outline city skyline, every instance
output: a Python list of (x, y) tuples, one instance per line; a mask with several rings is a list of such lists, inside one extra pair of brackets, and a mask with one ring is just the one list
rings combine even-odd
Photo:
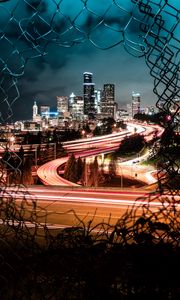
[(56, 300), (61, 299), (120, 299), (174, 300), (179, 299), (178, 258), (180, 248), (179, 237), (180, 197), (180, 110), (179, 77), (179, 0), (12, 0), (0, 0), (0, 133), (1, 230), (0, 253), (2, 265), (1, 272), (1, 300), (14, 299), (43, 299)]
[[(122, 9), (111, 1), (102, 1), (98, 4), (95, 0), (87, 1), (87, 14), (83, 14), (82, 1), (77, 0), (75, 5), (69, 5), (71, 1), (64, 1), (60, 6), (60, 12), (56, 10), (56, 6), (50, 5), (50, 1), (43, 1), (44, 6), (38, 8), (40, 19), (35, 18), (36, 5), (32, 6), (26, 1), (18, 1), (17, 7), (14, 1), (10, 1), (3, 3), (0, 15), (0, 28), (4, 28), (6, 40), (2, 38), (1, 45), (1, 54), (4, 64), (5, 69), (8, 61), (8, 68), (14, 72), (18, 80), (14, 85), (19, 89), (9, 93), (8, 96), (12, 104), (13, 113), (15, 119), (28, 118), (31, 106), (35, 98), (39, 99), (43, 105), (52, 105), (57, 95), (69, 95), (73, 92), (77, 95), (81, 95), (82, 87), (82, 77), (83, 72), (92, 72), (94, 75), (94, 81), (97, 89), (106, 83), (113, 83), (116, 87), (116, 101), (123, 107), (130, 101), (132, 90), (140, 93), (144, 105), (154, 105), (158, 99), (153, 92), (154, 85), (144, 58), (139, 56), (143, 55), (145, 49), (139, 53), (137, 49), (145, 47), (144, 39), (139, 27), (141, 21), (141, 17), (138, 7), (130, 1), (121, 1)], [(43, 19), (48, 21), (52, 19), (52, 32), (53, 36), (44, 39), (44, 34), (49, 32), (49, 27), (47, 28)], [(27, 39), (28, 35), (32, 36), (32, 40), (37, 42), (37, 45), (33, 44), (33, 51), (27, 52)], [(163, 17), (165, 22), (172, 25), (177, 21), (166, 13)], [(102, 27), (99, 18), (95, 15), (95, 10), (106, 20)], [(16, 18), (10, 21), (10, 15), (6, 11), (16, 11)], [(30, 21), (28, 26), (20, 21), (22, 14), (24, 19)], [(9, 27), (4, 27), (4, 23), (9, 21)], [(61, 10), (62, 9), (66, 18), (64, 19)], [(154, 11), (159, 6), (153, 6)], [(16, 47), (11, 49), (11, 43)], [(69, 17), (72, 23), (68, 24)], [(33, 14), (32, 24), (31, 22), (31, 15)], [(52, 17), (57, 13), (57, 18)], [(78, 29), (74, 32), (71, 28)], [(103, 14), (105, 8), (107, 13)], [(28, 40), (31, 46), (32, 41)], [(18, 75), (22, 71), (23, 75)], [(131, 46), (127, 46), (129, 42)], [(129, 54), (130, 51), (133, 55)]]
[[(30, 103), (29, 108), (32, 106), (34, 99), (38, 99), (41, 104), (54, 106), (56, 96), (69, 96), (72, 92), (76, 95), (83, 95), (83, 72), (93, 72), (93, 81), (95, 84), (95, 90), (102, 89), (104, 84), (111, 83), (115, 84), (116, 92), (116, 102), (123, 108), (131, 101), (132, 93), (133, 91), (141, 93), (142, 100), (144, 105), (154, 105), (156, 102), (156, 97), (153, 93), (153, 80), (148, 73), (148, 69), (144, 62), (143, 58), (134, 58), (121, 47), (119, 47), (124, 56), (120, 55), (123, 65), (123, 66), (119, 71), (116, 62), (119, 49), (115, 48), (105, 51), (100, 50), (93, 48), (92, 59), (88, 60), (88, 54), (86, 50), (82, 55), (73, 53), (73, 48), (68, 50), (71, 55), (71, 62), (69, 61), (66, 66), (54, 70), (54, 66), (51, 65), (52, 60), (45, 62), (41, 62), (45, 67), (39, 73), (29, 70), (20, 81), (21, 97), (17, 102), (23, 102), (23, 98), (28, 99), (28, 103)], [(77, 60), (76, 55), (80, 61), (81, 59), (81, 64), (79, 64), (79, 70), (77, 70)], [(32, 67), (36, 70), (40, 67), (38, 63)], [(85, 45), (81, 45), (81, 49), (88, 47)], [(107, 67), (103, 64), (104, 61), (108, 63)], [(99, 60), (99, 56), (101, 57), (101, 61)], [(113, 64), (115, 68), (113, 71)], [(27, 66), (28, 69), (31, 66)], [(108, 73), (104, 71), (108, 70)], [(61, 49), (63, 52), (64, 48)]]

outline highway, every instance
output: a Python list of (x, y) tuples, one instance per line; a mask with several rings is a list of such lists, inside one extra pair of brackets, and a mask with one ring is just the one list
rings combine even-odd
[[(24, 217), (27, 222), (31, 219), (32, 212), (35, 210), (36, 221), (42, 224), (46, 224), (52, 228), (59, 228), (71, 226), (80, 226), (81, 220), (86, 224), (91, 221), (91, 227), (103, 222), (114, 225), (122, 215), (134, 206), (136, 207), (136, 211), (141, 215), (144, 205), (151, 206), (151, 211), (157, 211), (162, 205), (160, 199), (157, 201), (157, 195), (153, 196), (155, 200), (149, 203), (148, 199), (147, 190), (139, 189), (135, 191), (132, 189), (119, 189), (115, 190), (111, 189), (86, 189), (74, 183), (68, 181), (61, 177), (57, 172), (58, 167), (66, 163), (68, 157), (64, 157), (49, 162), (38, 168), (37, 173), (44, 186), (30, 186), (27, 188), (7, 188), (1, 190), (2, 198), (5, 199), (13, 198), (13, 200), (23, 212)], [(89, 157), (101, 153), (113, 151), (118, 147), (121, 140), (127, 135), (127, 130), (124, 133), (120, 132), (105, 137), (91, 138), (85, 140), (83, 139), (65, 143), (67, 151), (75, 150), (77, 146), (79, 152), (75, 153), (76, 157)], [(148, 136), (153, 134), (154, 129), (148, 127), (147, 131), (144, 127), (139, 128), (136, 124), (128, 126), (129, 133), (133, 135), (135, 125), (137, 131), (142, 132)]]
[[(64, 146), (68, 152), (74, 152), (76, 157), (85, 157), (94, 156), (101, 153), (115, 151), (118, 147), (120, 142), (128, 133), (133, 134), (129, 131), (120, 132), (111, 134), (106, 136), (75, 140), (76, 141), (67, 142), (63, 144), (63, 148)], [(67, 186), (76, 186), (78, 185), (64, 179), (58, 175), (57, 171), (58, 167), (65, 163), (68, 159), (68, 156), (62, 158), (51, 161), (45, 164), (38, 168), (37, 173), (38, 176), (44, 185)], [(74, 151), (78, 149), (78, 153)], [(96, 149), (90, 149), (94, 147)], [(111, 139), (112, 141), (113, 144), (111, 144)], [(108, 144), (107, 142), (108, 139)]]
[[(128, 208), (136, 207), (136, 213), (141, 214), (144, 207), (148, 205), (150, 211), (156, 211), (162, 207), (161, 201), (157, 199), (157, 195), (152, 195), (150, 204), (147, 197), (147, 191), (142, 189), (135, 191), (131, 189), (122, 190), (113, 190), (109, 191), (104, 189), (88, 190), (82, 190), (82, 188), (66, 188), (38, 186), (30, 187), (29, 185), (28, 189), (12, 187), (1, 190), (1, 196), (4, 199), (12, 197), (19, 207), (19, 209), (23, 209), (24, 213), (23, 213), (25, 220), (29, 221), (30, 216), (35, 206), (36, 214), (36, 221), (42, 224), (46, 224), (54, 228), (59, 228), (71, 226), (78, 226), (82, 225), (80, 221), (81, 219), (86, 225), (89, 221), (93, 221), (91, 225), (92, 227), (103, 222), (114, 225), (122, 215), (126, 212)], [(180, 204), (177, 204), (177, 208), (179, 211)], [(170, 206), (170, 205), (167, 201), (167, 205)], [(27, 201), (21, 201), (25, 199)]]
[(128, 177), (134, 178), (143, 182), (144, 182), (144, 184), (148, 185), (156, 183), (157, 181), (156, 177), (154, 175), (157, 171), (154, 166), (140, 164), (144, 161), (149, 157), (149, 150), (146, 150), (146, 152), (136, 158), (127, 160), (120, 162), (117, 163), (117, 167), (116, 170), (119, 175), (123, 174), (123, 176)]
[[(127, 127), (128, 130), (118, 132), (104, 136), (82, 139), (77, 140), (63, 143), (63, 148), (64, 146), (69, 153), (73, 152), (77, 158), (80, 157), (86, 157), (93, 156), (97, 155), (101, 153), (106, 153), (114, 151), (118, 148), (120, 143), (125, 136), (134, 134), (135, 128), (137, 133), (141, 133), (145, 135), (146, 139), (152, 138), (155, 130), (157, 134), (162, 134), (163, 130), (161, 127), (155, 125), (151, 126), (144, 126), (136, 124), (129, 123)], [(44, 185), (67, 186), (76, 186), (78, 185), (68, 181), (59, 176), (58, 171), (58, 167), (64, 164), (68, 160), (68, 156), (64, 158), (58, 159), (49, 162), (45, 164), (38, 168), (37, 173), (38, 176)], [(145, 181), (147, 183), (147, 177)]]

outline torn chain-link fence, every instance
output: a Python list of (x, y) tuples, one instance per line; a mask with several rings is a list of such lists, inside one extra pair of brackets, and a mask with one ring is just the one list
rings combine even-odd
[[(54, 290), (49, 290), (50, 286), (56, 287), (60, 282), (43, 268), (43, 263), (37, 268), (40, 254), (46, 258), (50, 251), (54, 260), (56, 255), (55, 249), (59, 251), (69, 250), (72, 245), (76, 245), (76, 259), (80, 253), (78, 249), (79, 245), (98, 251), (104, 249), (103, 255), (118, 245), (138, 244), (142, 247), (146, 245), (151, 246), (156, 243), (163, 244), (168, 243), (175, 247), (179, 246), (179, 184), (180, 180), (179, 161), (172, 153), (175, 147), (179, 147), (178, 131), (179, 127), (179, 31), (179, 12), (178, 1), (170, 0), (103, 0), (99, 1), (91, 0), (18, 0), (0, 1), (0, 117), (3, 124), (13, 121), (13, 107), (20, 96), (20, 91), (18, 85), (19, 79), (23, 77), (27, 64), (48, 54), (48, 46), (53, 43), (57, 47), (74, 47), (81, 43), (89, 42), (99, 49), (107, 50), (120, 44), (132, 55), (136, 57), (143, 57), (154, 80), (154, 92), (157, 97), (157, 108), (167, 116), (160, 122), (164, 128), (164, 132), (160, 141), (154, 145), (153, 154), (160, 153), (162, 160), (162, 165), (158, 173), (158, 190), (145, 198), (143, 204), (139, 205), (138, 199), (130, 210), (119, 221), (115, 227), (108, 224), (102, 224), (95, 239), (91, 231), (77, 216), (77, 230), (65, 231), (54, 237), (46, 223), (47, 211), (38, 205), (35, 197), (31, 196), (26, 189), (22, 192), (20, 185), (14, 181), (14, 192), (8, 192), (6, 177), (8, 171), (16, 179), (21, 173), (22, 158), (6, 144), (5, 150), (6, 154), (1, 161), (0, 167), (1, 195), (1, 218), (0, 241), (2, 250), (0, 262), (4, 270), (1, 278), (3, 297), (8, 290), (8, 283), (15, 279), (15, 269), (22, 271), (25, 261), (29, 261), (24, 271), (29, 280), (23, 280), (21, 288), (26, 289), (31, 279), (34, 285), (32, 291), (27, 290), (24, 299), (30, 299), (28, 293), (34, 292), (35, 297), (41, 294), (41, 299), (48, 299), (44, 293), (51, 291), (52, 295), (51, 299), (58, 299), (59, 294), (54, 295)], [(85, 272), (79, 279), (76, 265), (71, 274), (71, 286), (66, 275), (60, 273), (64, 285), (60, 290), (66, 299), (70, 299), (72, 295), (68, 295), (68, 289), (78, 287), (79, 295), (86, 290), (88, 280)], [(148, 286), (147, 281), (141, 288), (133, 277), (127, 282), (122, 280), (123, 274), (119, 284), (118, 276), (108, 279), (111, 284), (110, 291), (120, 291), (118, 295), (133, 295), (134, 291), (143, 292), (143, 288)], [(175, 277), (173, 282), (163, 291), (169, 299), (174, 299), (178, 292)], [(18, 293), (18, 289), (12, 284), (8, 294)], [(19, 202), (13, 201), (17, 194), (23, 194), (23, 200)], [(155, 211), (155, 201), (160, 201), (162, 207)], [(43, 217), (43, 225), (39, 220), (39, 211)], [(158, 288), (154, 282), (153, 289), (158, 294)], [(4, 131), (1, 129), (0, 136), (4, 139)], [(28, 254), (19, 255), (20, 249)], [(19, 299), (23, 299), (19, 288)], [(36, 253), (36, 261), (31, 258)], [(42, 250), (42, 243), (47, 252)], [(12, 255), (17, 259), (12, 262)], [(64, 262), (61, 260), (60, 270)], [(67, 268), (72, 270), (70, 263)], [(95, 246), (99, 243), (99, 250)], [(28, 246), (32, 251), (28, 252)]]

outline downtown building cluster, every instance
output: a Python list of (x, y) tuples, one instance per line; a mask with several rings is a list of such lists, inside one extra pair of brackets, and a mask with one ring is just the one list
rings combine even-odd
[(49, 126), (58, 126), (62, 127), (63, 122), (73, 121), (82, 122), (99, 120), (110, 117), (116, 119), (117, 105), (115, 101), (115, 84), (104, 84), (103, 89), (95, 90), (95, 83), (93, 83), (93, 74), (89, 72), (83, 72), (83, 96), (78, 96), (73, 93), (68, 97), (63, 95), (64, 96), (57, 96), (56, 99), (57, 100), (56, 105), (57, 108), (56, 111), (51, 111), (49, 105), (44, 105), (38, 106), (38, 101), (34, 101), (32, 112), (33, 110), (32, 121), (35, 123), (40, 124), (42, 128)]
[(95, 89), (95, 84), (93, 81), (93, 73), (89, 72), (83, 72), (83, 80), (82, 95), (76, 95), (73, 93), (68, 97), (64, 95), (56, 97), (56, 107), (55, 111), (51, 111), (50, 105), (39, 105), (38, 100), (34, 101), (32, 109), (33, 112), (31, 121), (23, 122), (22, 126), (25, 129), (36, 130), (40, 130), (45, 128), (54, 127), (58, 127), (63, 128), (72, 126), (72, 128), (78, 127), (81, 123), (90, 121), (93, 122), (98, 122), (106, 118), (112, 118), (116, 121), (121, 120), (131, 120), (135, 114), (143, 112), (144, 113), (155, 113), (153, 106), (145, 108), (144, 110), (141, 106), (141, 97), (139, 93), (132, 92), (131, 102), (127, 105), (127, 109), (119, 109), (116, 99), (115, 84), (109, 83), (104, 84), (102, 89)]
[(73, 92), (69, 97), (61, 96), (57, 96), (57, 109), (59, 116), (64, 115), (65, 117), (69, 117), (73, 119), (82, 120), (88, 120), (101, 119), (106, 117), (110, 117), (115, 118), (116, 108), (117, 106), (115, 100), (115, 84), (104, 84), (103, 90), (100, 89), (96, 90), (95, 87), (95, 83), (93, 83), (93, 74), (89, 72), (85, 72), (83, 75), (83, 96), (76, 96)]

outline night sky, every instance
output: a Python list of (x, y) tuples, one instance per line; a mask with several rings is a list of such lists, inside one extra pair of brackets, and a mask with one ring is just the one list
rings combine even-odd
[[(0, 23), (1, 29), (5, 30), (7, 36), (12, 41), (21, 52), (29, 45), (24, 38), (18, 39), (20, 33), (18, 25), (21, 21), (21, 30), (24, 29), (34, 37), (48, 32), (49, 28), (48, 26), (57, 7), (54, 3), (61, 3), (60, 10), (66, 17), (65, 19), (62, 14), (56, 14), (52, 24), (54, 32), (46, 36), (47, 40), (56, 39), (55, 43), (48, 44), (45, 50), (47, 55), (35, 58), (29, 60), (25, 67), (25, 72), (23, 76), (19, 76), (18, 85), (20, 96), (13, 107), (14, 113), (14, 119), (22, 119), (31, 118), (33, 101), (36, 100), (38, 105), (45, 104), (50, 104), (53, 110), (56, 106), (56, 96), (68, 96), (73, 92), (77, 95), (82, 95), (83, 91), (83, 72), (88, 71), (94, 73), (93, 80), (96, 88), (102, 88), (104, 83), (114, 83), (116, 87), (116, 100), (121, 108), (131, 101), (131, 91), (140, 92), (142, 100), (142, 105), (154, 105), (157, 99), (153, 92), (153, 79), (149, 74), (149, 70), (145, 63), (144, 57), (136, 58), (129, 54), (124, 48), (122, 43), (123, 39), (123, 34), (125, 31), (125, 39), (130, 38), (133, 42), (143, 44), (143, 40), (139, 35), (138, 23), (133, 20), (128, 25), (129, 17), (129, 13), (132, 9), (132, 5), (131, 1), (117, 0), (116, 3), (121, 4), (123, 9), (127, 9), (127, 12), (123, 12), (110, 0), (87, 0), (87, 7), (89, 10), (83, 8), (84, 6), (81, 0), (72, 0), (54, 1), (50, 0), (38, 1), (37, 0), (19, 1), (12, 0), (4, 3), (0, 7)], [(1, 45), (2, 40), (0, 40), (1, 57), (6, 58), (7, 52), (8, 44)], [(3, 27), (11, 15), (7, 12), (14, 11), (15, 23), (10, 22), (8, 27)], [(67, 16), (80, 30), (70, 30), (66, 31), (70, 26)], [(138, 9), (134, 6), (133, 13), (134, 18), (141, 19)], [(43, 48), (45, 44), (44, 39), (37, 39), (38, 47)], [(119, 42), (117, 46), (107, 50), (98, 49), (96, 46), (103, 48), (110, 47)], [(76, 42), (72, 47), (62, 47), (60, 44), (66, 43), (66, 46), (71, 45), (75, 40)], [(99, 25), (102, 19), (102, 15), (106, 12), (104, 18), (106, 23)], [(39, 19), (35, 14), (37, 8), (42, 19)], [(23, 57), (28, 57), (32, 55), (23, 51)], [(82, 13), (74, 20), (80, 11)], [(165, 16), (166, 21), (168, 22), (168, 16)], [(15, 8), (17, 2), (20, 4)], [(33, 22), (29, 25), (29, 20)], [(177, 0), (172, 4), (178, 3)], [(95, 47), (93, 43), (97, 44)], [(40, 6), (37, 5), (41, 2)]]
[(48, 55), (50, 60), (46, 60), (41, 64), (36, 65), (35, 62), (28, 66), (24, 79), (21, 82), (22, 98), (27, 98), (32, 104), (32, 98), (36, 99), (38, 104), (50, 104), (55, 107), (57, 94), (58, 96), (64, 95), (68, 96), (73, 92), (77, 95), (82, 95), (83, 91), (83, 71), (89, 71), (93, 73), (93, 79), (96, 88), (102, 88), (104, 83), (114, 83), (116, 86), (116, 99), (120, 107), (131, 101), (131, 91), (141, 92), (143, 104), (155, 104), (155, 97), (152, 91), (153, 87), (153, 80), (149, 74), (149, 71), (145, 63), (143, 58), (139, 59), (130, 56), (121, 46), (105, 51), (97, 49), (88, 43), (87, 45), (75, 46), (73, 48), (61, 49), (52, 47), (53, 56)]

